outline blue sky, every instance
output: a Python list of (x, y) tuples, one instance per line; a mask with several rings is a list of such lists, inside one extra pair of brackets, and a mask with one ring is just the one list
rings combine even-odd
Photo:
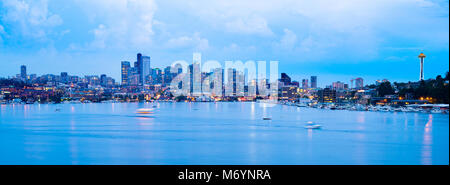
[(164, 67), (176, 60), (192, 61), (192, 52), (201, 52), (204, 60), (217, 60), (221, 62), (228, 60), (275, 60), (279, 61), (279, 72), (287, 72), (295, 81), (317, 74), (320, 86), (324, 86), (338, 80), (346, 82), (353, 78), (362, 77), (367, 83), (386, 78), (392, 81), (418, 81), (419, 64), (417, 56), (422, 50), (427, 56), (425, 66), (425, 78), (432, 78), (449, 70), (449, 1), (408, 0), (339, 0), (276, 0), (220, 0), (216, 1), (200, 0), (187, 1), (179, 0), (150, 1), (145, 0), (3, 0), (0, 3), (0, 77), (12, 76), (19, 73), (19, 65), (27, 64), (29, 73), (42, 74), (59, 74), (62, 70), (74, 75), (107, 74), (119, 80), (120, 74), (120, 60), (134, 61), (137, 51), (152, 57), (152, 67)]

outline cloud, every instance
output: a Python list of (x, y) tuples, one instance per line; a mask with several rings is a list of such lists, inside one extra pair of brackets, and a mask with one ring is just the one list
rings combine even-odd
[[(351, 59), (361, 61), (374, 59), (380, 56), (379, 49), (401, 40), (404, 47), (414, 47), (419, 45), (444, 49), (448, 48), (448, 1), (412, 0), (379, 0), (375, 1), (345, 0), (338, 1), (328, 0), (285, 0), (275, 1), (271, 0), (245, 1), (238, 0), (216, 1), (199, 0), (189, 1), (176, 0), (169, 2), (171, 6), (177, 7), (187, 15), (195, 17), (207, 25), (212, 29), (223, 30), (224, 34), (228, 33), (249, 35), (247, 42), (253, 38), (250, 42), (258, 42), (258, 46), (265, 47), (264, 43), (273, 42), (273, 37), (261, 38), (250, 37), (254, 35), (277, 35), (283, 37), (275, 48), (280, 49), (283, 45), (285, 49), (293, 47), (293, 35), (286, 34), (282, 28), (288, 27), (292, 33), (296, 33), (297, 41), (297, 49), (314, 53), (327, 54), (329, 58), (336, 58), (348, 57), (343, 60)], [(231, 42), (242, 42), (239, 40), (231, 40)], [(290, 52), (299, 52), (294, 49)], [(281, 34), (278, 30), (282, 30)]]
[(271, 30), (268, 26), (267, 22), (264, 18), (253, 16), (252, 17), (244, 19), (243, 18), (239, 18), (232, 21), (226, 23), (225, 26), (227, 31), (234, 33), (251, 34), (255, 34), (265, 36), (271, 35), (273, 34)]
[(77, 3), (83, 8), (85, 15), (96, 27), (89, 31), (94, 36), (94, 40), (88, 45), (94, 48), (91, 49), (100, 48), (125, 48), (129, 47), (144, 48), (152, 43), (152, 36), (154, 35), (153, 26), (155, 24), (154, 15), (157, 8), (156, 3), (152, 0), (117, 0), (113, 1), (109, 0), (97, 0), (93, 1), (89, 0), (76, 0)]
[(59, 15), (51, 13), (48, 9), (48, 0), (21, 0), (23, 1), (15, 0), (3, 0), (2, 3), (3, 7), (5, 10), (2, 14), (2, 20), (8, 27), (11, 33), (11, 34), (15, 34), (20, 33), (20, 35), (27, 38), (42, 39), (46, 39), (48, 34), (54, 33), (53, 32), (52, 28), (60, 25), (64, 22)]
[(203, 38), (201, 38), (199, 33), (195, 33), (192, 37), (190, 36), (183, 36), (175, 38), (173, 38), (167, 41), (166, 46), (166, 48), (173, 49), (184, 49), (191, 48), (194, 50), (199, 51), (203, 51), (208, 49), (209, 47), (209, 42), (207, 39)]
[(275, 46), (277, 49), (292, 50), (295, 46), (297, 42), (297, 35), (292, 31), (288, 29), (284, 29), (284, 34), (279, 42), (280, 43), (276, 43)]

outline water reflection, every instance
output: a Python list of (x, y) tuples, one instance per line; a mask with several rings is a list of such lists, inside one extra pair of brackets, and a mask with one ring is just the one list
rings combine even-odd
[(428, 121), (425, 126), (424, 131), (423, 140), (422, 155), (422, 164), (427, 165), (431, 165), (432, 163), (432, 136), (431, 131), (432, 133), (433, 115), (431, 114), (429, 114), (428, 119)]
[[(254, 103), (161, 103), (153, 115), (136, 115), (135, 110), (153, 105), (136, 103), (122, 104), (31, 105), (25, 106), (13, 105), (1, 106), (0, 134), (2, 140), (12, 142), (0, 142), (0, 164), (20, 164), (24, 163), (43, 164), (261, 164), (448, 164), (448, 115), (414, 113), (398, 114), (379, 112), (337, 111), (292, 107), (261, 107)], [(321, 130), (303, 129), (306, 120), (320, 123), (325, 127)], [(272, 118), (271, 122), (261, 120), (263, 116)], [(61, 112), (54, 112), (57, 107), (61, 107)]]

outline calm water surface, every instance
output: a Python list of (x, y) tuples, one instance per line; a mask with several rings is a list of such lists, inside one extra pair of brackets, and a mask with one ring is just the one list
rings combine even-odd
[[(146, 103), (138, 104), (117, 103), (113, 104), (72, 104), (50, 105), (0, 105), (0, 164), (427, 164), (449, 164), (449, 115), (439, 114), (370, 112), (363, 112), (339, 110), (323, 110), (279, 105), (269, 108), (263, 108), (257, 103)], [(156, 107), (153, 116), (139, 116), (134, 113), (139, 108), (148, 108)], [(315, 121), (325, 126), (320, 130), (307, 130), (303, 128), (307, 121)], [(262, 120), (263, 117), (272, 117), (271, 121)], [(62, 111), (55, 111), (58, 107)]]

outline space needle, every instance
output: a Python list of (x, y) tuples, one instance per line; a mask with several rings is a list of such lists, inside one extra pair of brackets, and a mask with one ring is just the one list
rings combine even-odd
[(421, 52), (419, 56), (418, 56), (420, 59), (420, 81), (424, 80), (424, 75), (423, 68), (424, 58), (427, 56), (422, 53)]

